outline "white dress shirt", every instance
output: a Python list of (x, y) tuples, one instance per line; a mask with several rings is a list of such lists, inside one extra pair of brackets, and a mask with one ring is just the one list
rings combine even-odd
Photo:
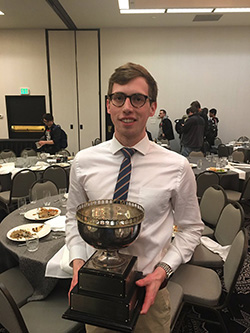
[[(176, 153), (161, 147), (150, 140), (146, 137), (133, 147), (138, 151), (132, 157), (132, 170), (127, 200), (137, 203), (143, 206), (145, 210), (145, 215), (138, 238), (128, 247), (119, 252), (133, 255), (138, 257), (138, 264), (137, 269), (145, 274), (151, 273), (158, 262), (162, 261), (168, 264), (174, 271), (182, 263), (189, 261), (195, 248), (199, 244), (201, 233), (204, 227), (201, 218), (196, 193), (196, 184), (194, 174), (186, 158)], [(77, 222), (75, 217), (77, 206), (83, 202), (101, 199), (112, 199), (121, 162), (124, 157), (121, 151), (122, 145), (113, 137), (113, 139), (81, 151), (77, 154), (72, 165), (70, 175), (70, 184), (66, 218), (66, 241), (70, 254), (70, 262), (75, 259), (87, 260), (95, 249), (84, 242), (78, 232)], [(171, 243), (173, 224), (178, 226), (179, 231)]]

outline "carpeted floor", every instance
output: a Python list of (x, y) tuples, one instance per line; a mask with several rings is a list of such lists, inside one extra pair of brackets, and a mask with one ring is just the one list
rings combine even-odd
[[(228, 331), (228, 333), (250, 333), (250, 224), (246, 228), (248, 231), (249, 237), (249, 241), (248, 254), (236, 284), (236, 289), (231, 299), (229, 307), (230, 311), (226, 308), (223, 312), (222, 315)], [(209, 332), (214, 333), (222, 333), (222, 328), (219, 326), (213, 324), (209, 324), (198, 320), (200, 317), (205, 318), (211, 318), (211, 314), (206, 311), (193, 307), (184, 307), (181, 314), (184, 318), (181, 325), (182, 326), (172, 332), (174, 333), (178, 332), (183, 333), (205, 333)], [(217, 272), (222, 277), (222, 270)]]

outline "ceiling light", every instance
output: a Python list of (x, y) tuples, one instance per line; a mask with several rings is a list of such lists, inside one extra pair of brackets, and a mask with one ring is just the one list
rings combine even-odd
[(0, 11), (0, 15), (6, 15), (1, 11)]
[(122, 9), (129, 9), (129, 0), (118, 0), (119, 7), (120, 11)]
[(129, 9), (127, 10), (120, 10), (120, 13), (123, 14), (159, 14), (157, 13), (161, 14), (165, 13), (165, 9)]
[(250, 8), (217, 8), (213, 11), (219, 13), (219, 12), (228, 13), (226, 12), (231, 13), (247, 12), (250, 12)]
[(167, 9), (167, 13), (211, 13), (213, 10), (213, 8), (178, 8), (174, 9), (175, 8), (171, 9)]

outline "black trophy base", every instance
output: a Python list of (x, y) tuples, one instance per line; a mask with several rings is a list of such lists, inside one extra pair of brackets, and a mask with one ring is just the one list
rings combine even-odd
[[(134, 284), (126, 298), (122, 298), (102, 295), (91, 292), (91, 293), (79, 291), (78, 285), (73, 289), (71, 293), (70, 308), (63, 314), (63, 318), (110, 329), (122, 332), (132, 332), (135, 326), (143, 304), (146, 289), (138, 287)], [(136, 272), (136, 280), (142, 278), (142, 274), (140, 272)]]

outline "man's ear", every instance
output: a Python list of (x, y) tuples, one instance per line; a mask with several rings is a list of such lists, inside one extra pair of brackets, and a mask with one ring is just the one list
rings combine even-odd
[(106, 102), (107, 113), (110, 114), (110, 101), (108, 98)]
[(150, 117), (154, 116), (155, 113), (157, 108), (157, 102), (152, 102), (150, 107), (151, 109), (150, 113)]

